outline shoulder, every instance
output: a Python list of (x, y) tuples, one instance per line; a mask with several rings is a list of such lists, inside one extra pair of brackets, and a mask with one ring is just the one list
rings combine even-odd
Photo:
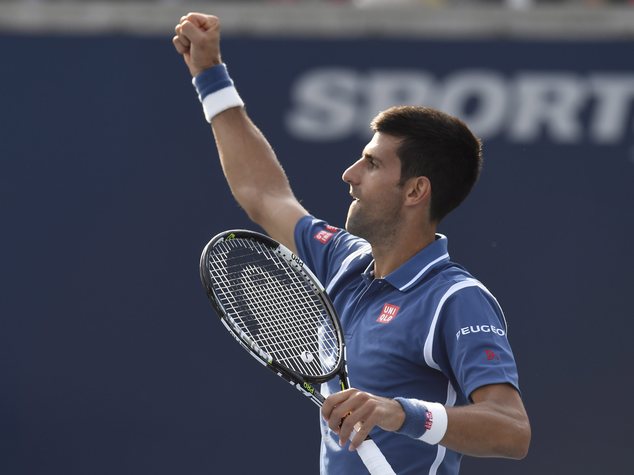
[(455, 295), (463, 295), (463, 290), (467, 289), (471, 289), (476, 293), (490, 293), (486, 287), (463, 267), (449, 260), (444, 263), (436, 267), (429, 275), (426, 283), (429, 291), (435, 295), (438, 300), (445, 300)]
[(298, 255), (317, 276), (319, 280), (330, 288), (334, 283), (339, 281), (345, 272), (354, 269), (371, 259), (371, 246), (364, 240), (352, 235), (343, 229), (331, 225), (324, 221), (311, 216), (305, 216), (298, 222), (295, 231), (295, 242)]
[(448, 260), (444, 265), (437, 267), (428, 277), (425, 284), (421, 286), (419, 297), (422, 302), (433, 307), (430, 311), (434, 312), (434, 320), (450, 318), (457, 316), (461, 319), (471, 316), (486, 314), (497, 314), (499, 318), (504, 319), (502, 308), (493, 293), (480, 281), (461, 266)]
[(481, 282), (459, 266), (455, 266), (439, 277), (435, 302), (435, 322), (438, 326), (453, 334), (468, 332), (470, 328), (481, 328), (485, 332), (491, 332), (504, 337), (507, 331), (507, 324), (502, 307), (491, 291)]
[(356, 251), (366, 251), (370, 254), (370, 246), (366, 241), (349, 233), (344, 229), (334, 226), (323, 220), (308, 215), (300, 219), (297, 224), (295, 230), (295, 240), (297, 248), (300, 253), (317, 252), (322, 252), (335, 253), (342, 258)]

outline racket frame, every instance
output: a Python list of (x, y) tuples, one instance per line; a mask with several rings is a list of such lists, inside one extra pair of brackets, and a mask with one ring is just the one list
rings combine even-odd
[[(349, 384), (345, 361), (346, 363), (345, 343), (339, 319), (332, 303), (324, 288), (316, 277), (301, 259), (285, 246), (263, 234), (248, 230), (238, 229), (223, 232), (216, 235), (207, 243), (201, 255), (199, 268), (201, 281), (212, 304), (222, 323), (229, 332), (251, 356), (289, 383), (321, 408), (325, 399), (315, 385), (331, 380), (335, 376), (339, 376), (341, 389), (347, 389)], [(221, 303), (209, 275), (208, 268), (209, 255), (218, 244), (234, 239), (251, 239), (265, 245), (273, 252), (285, 260), (294, 271), (301, 275), (305, 282), (309, 283), (314, 292), (326, 309), (336, 332), (339, 345), (339, 357), (337, 363), (329, 373), (319, 376), (312, 376), (303, 374), (278, 363), (272, 356), (258, 346), (235, 322)]]

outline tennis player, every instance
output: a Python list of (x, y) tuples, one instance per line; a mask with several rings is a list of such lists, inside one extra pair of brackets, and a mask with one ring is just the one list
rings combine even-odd
[(398, 474), (457, 474), (462, 455), (522, 459), (527, 453), (531, 435), (529, 421), (520, 396), (517, 369), (507, 337), (506, 321), (498, 302), (486, 288), (449, 257), (447, 238), (436, 232), (439, 222), (466, 198), (479, 175), (481, 164), (481, 143), (458, 118), (424, 107), (394, 107), (379, 114), (370, 125), (375, 133), (358, 160), (343, 172), (343, 181), (349, 186), (351, 198), (345, 229), (340, 229), (310, 215), (294, 196), (286, 176), (269, 143), (247, 115), (241, 99), (221, 59), (219, 18), (193, 12), (180, 19), (172, 42), (190, 70), (206, 119), (210, 121), (223, 169), (233, 195), (251, 219), (275, 239), (297, 253), (324, 283), (342, 320), (347, 346), (348, 367), (352, 389), (339, 391), (335, 384), (321, 389), (329, 395), (322, 409), (321, 473), (326, 474), (367, 473), (359, 457), (352, 452), (369, 433)]

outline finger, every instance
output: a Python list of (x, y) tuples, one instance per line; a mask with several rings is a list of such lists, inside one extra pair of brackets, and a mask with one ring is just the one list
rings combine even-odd
[(340, 429), (345, 420), (351, 413), (352, 412), (348, 412), (342, 417), (339, 423), (339, 427)]
[(343, 420), (338, 433), (339, 437), (339, 445), (343, 448), (353, 434), (355, 425), (361, 424), (359, 423), (352, 424), (352, 413)]
[[(352, 442), (356, 441), (356, 446), (350, 448), (350, 450), (354, 450), (367, 436), (374, 424), (370, 423), (368, 425), (368, 418), (371, 411), (369, 411), (363, 407), (359, 407), (345, 418), (341, 426), (339, 433), (339, 442), (342, 448), (349, 439)], [(361, 433), (360, 437), (357, 433)]]
[(351, 434), (352, 436), (350, 442), (349, 450), (354, 451), (367, 439), (370, 432), (376, 425), (367, 420), (363, 420), (355, 425), (354, 430), (355, 432)]
[(188, 53), (189, 51), (189, 47), (184, 45), (179, 37), (175, 36), (174, 36), (172, 40), (172, 42), (174, 46), (178, 53), (182, 55)]
[[(353, 408), (351, 407), (342, 417), (335, 432), (339, 434), (339, 442), (341, 446), (345, 445), (350, 438), (354, 435), (354, 431), (359, 429), (365, 419), (367, 412), (362, 406), (357, 405)], [(332, 419), (334, 421), (335, 414)]]
[(185, 46), (189, 48), (191, 44), (191, 43), (190, 39), (186, 36), (182, 34), (179, 34), (178, 37), (180, 42)]
[(181, 24), (180, 36), (184, 37), (189, 41), (194, 43), (198, 43), (204, 39), (204, 35), (203, 31), (191, 22), (187, 20)]
[(210, 29), (219, 27), (219, 18), (215, 16), (211, 15), (207, 15), (199, 13), (189, 13), (186, 17), (186, 19), (204, 31), (206, 31)]
[(346, 421), (352, 414), (355, 408), (350, 400), (347, 400), (342, 403), (334, 408), (331, 412), (330, 417), (327, 419), (328, 425), (335, 433), (340, 433), (342, 428)]
[(172, 42), (174, 46), (178, 53), (183, 54), (183, 47), (178, 37), (176, 36), (175, 35), (172, 39)]
[(179, 36), (183, 35), (182, 34), (182, 28), (183, 24), (182, 23), (178, 23), (175, 27), (174, 29), (174, 33)]
[(195, 20), (197, 17), (201, 17), (205, 16), (205, 14), (198, 12), (188, 12), (188, 13), (180, 18), (180, 22)]
[(350, 395), (351, 390), (345, 390), (328, 396), (324, 402), (321, 409), (322, 417), (326, 420), (331, 419), (332, 413), (336, 407), (340, 405), (346, 401)]
[(181, 26), (180, 25), (175, 28), (175, 33), (179, 40), (184, 46), (189, 47), (191, 43), (190, 39), (185, 35), (183, 34)]

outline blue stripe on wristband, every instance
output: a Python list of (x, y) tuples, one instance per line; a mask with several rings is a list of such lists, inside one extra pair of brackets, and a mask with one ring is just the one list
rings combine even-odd
[(192, 82), (198, 94), (199, 101), (202, 103), (204, 115), (207, 121), (211, 123), (212, 119), (218, 114), (228, 109), (236, 107), (243, 107), (244, 104), (233, 84), (234, 84), (228, 73), (226, 65), (222, 63), (203, 71), (193, 78)]
[(428, 409), (424, 403), (421, 400), (397, 397), (393, 399), (400, 403), (405, 413), (405, 419), (401, 428), (395, 432), (414, 438), (419, 439), (427, 431), (426, 426)]
[(226, 65), (223, 63), (214, 66), (201, 72), (193, 79), (193, 83), (199, 96), (199, 100), (202, 102), (206, 96), (222, 89), (233, 86), (233, 82), (228, 73)]

